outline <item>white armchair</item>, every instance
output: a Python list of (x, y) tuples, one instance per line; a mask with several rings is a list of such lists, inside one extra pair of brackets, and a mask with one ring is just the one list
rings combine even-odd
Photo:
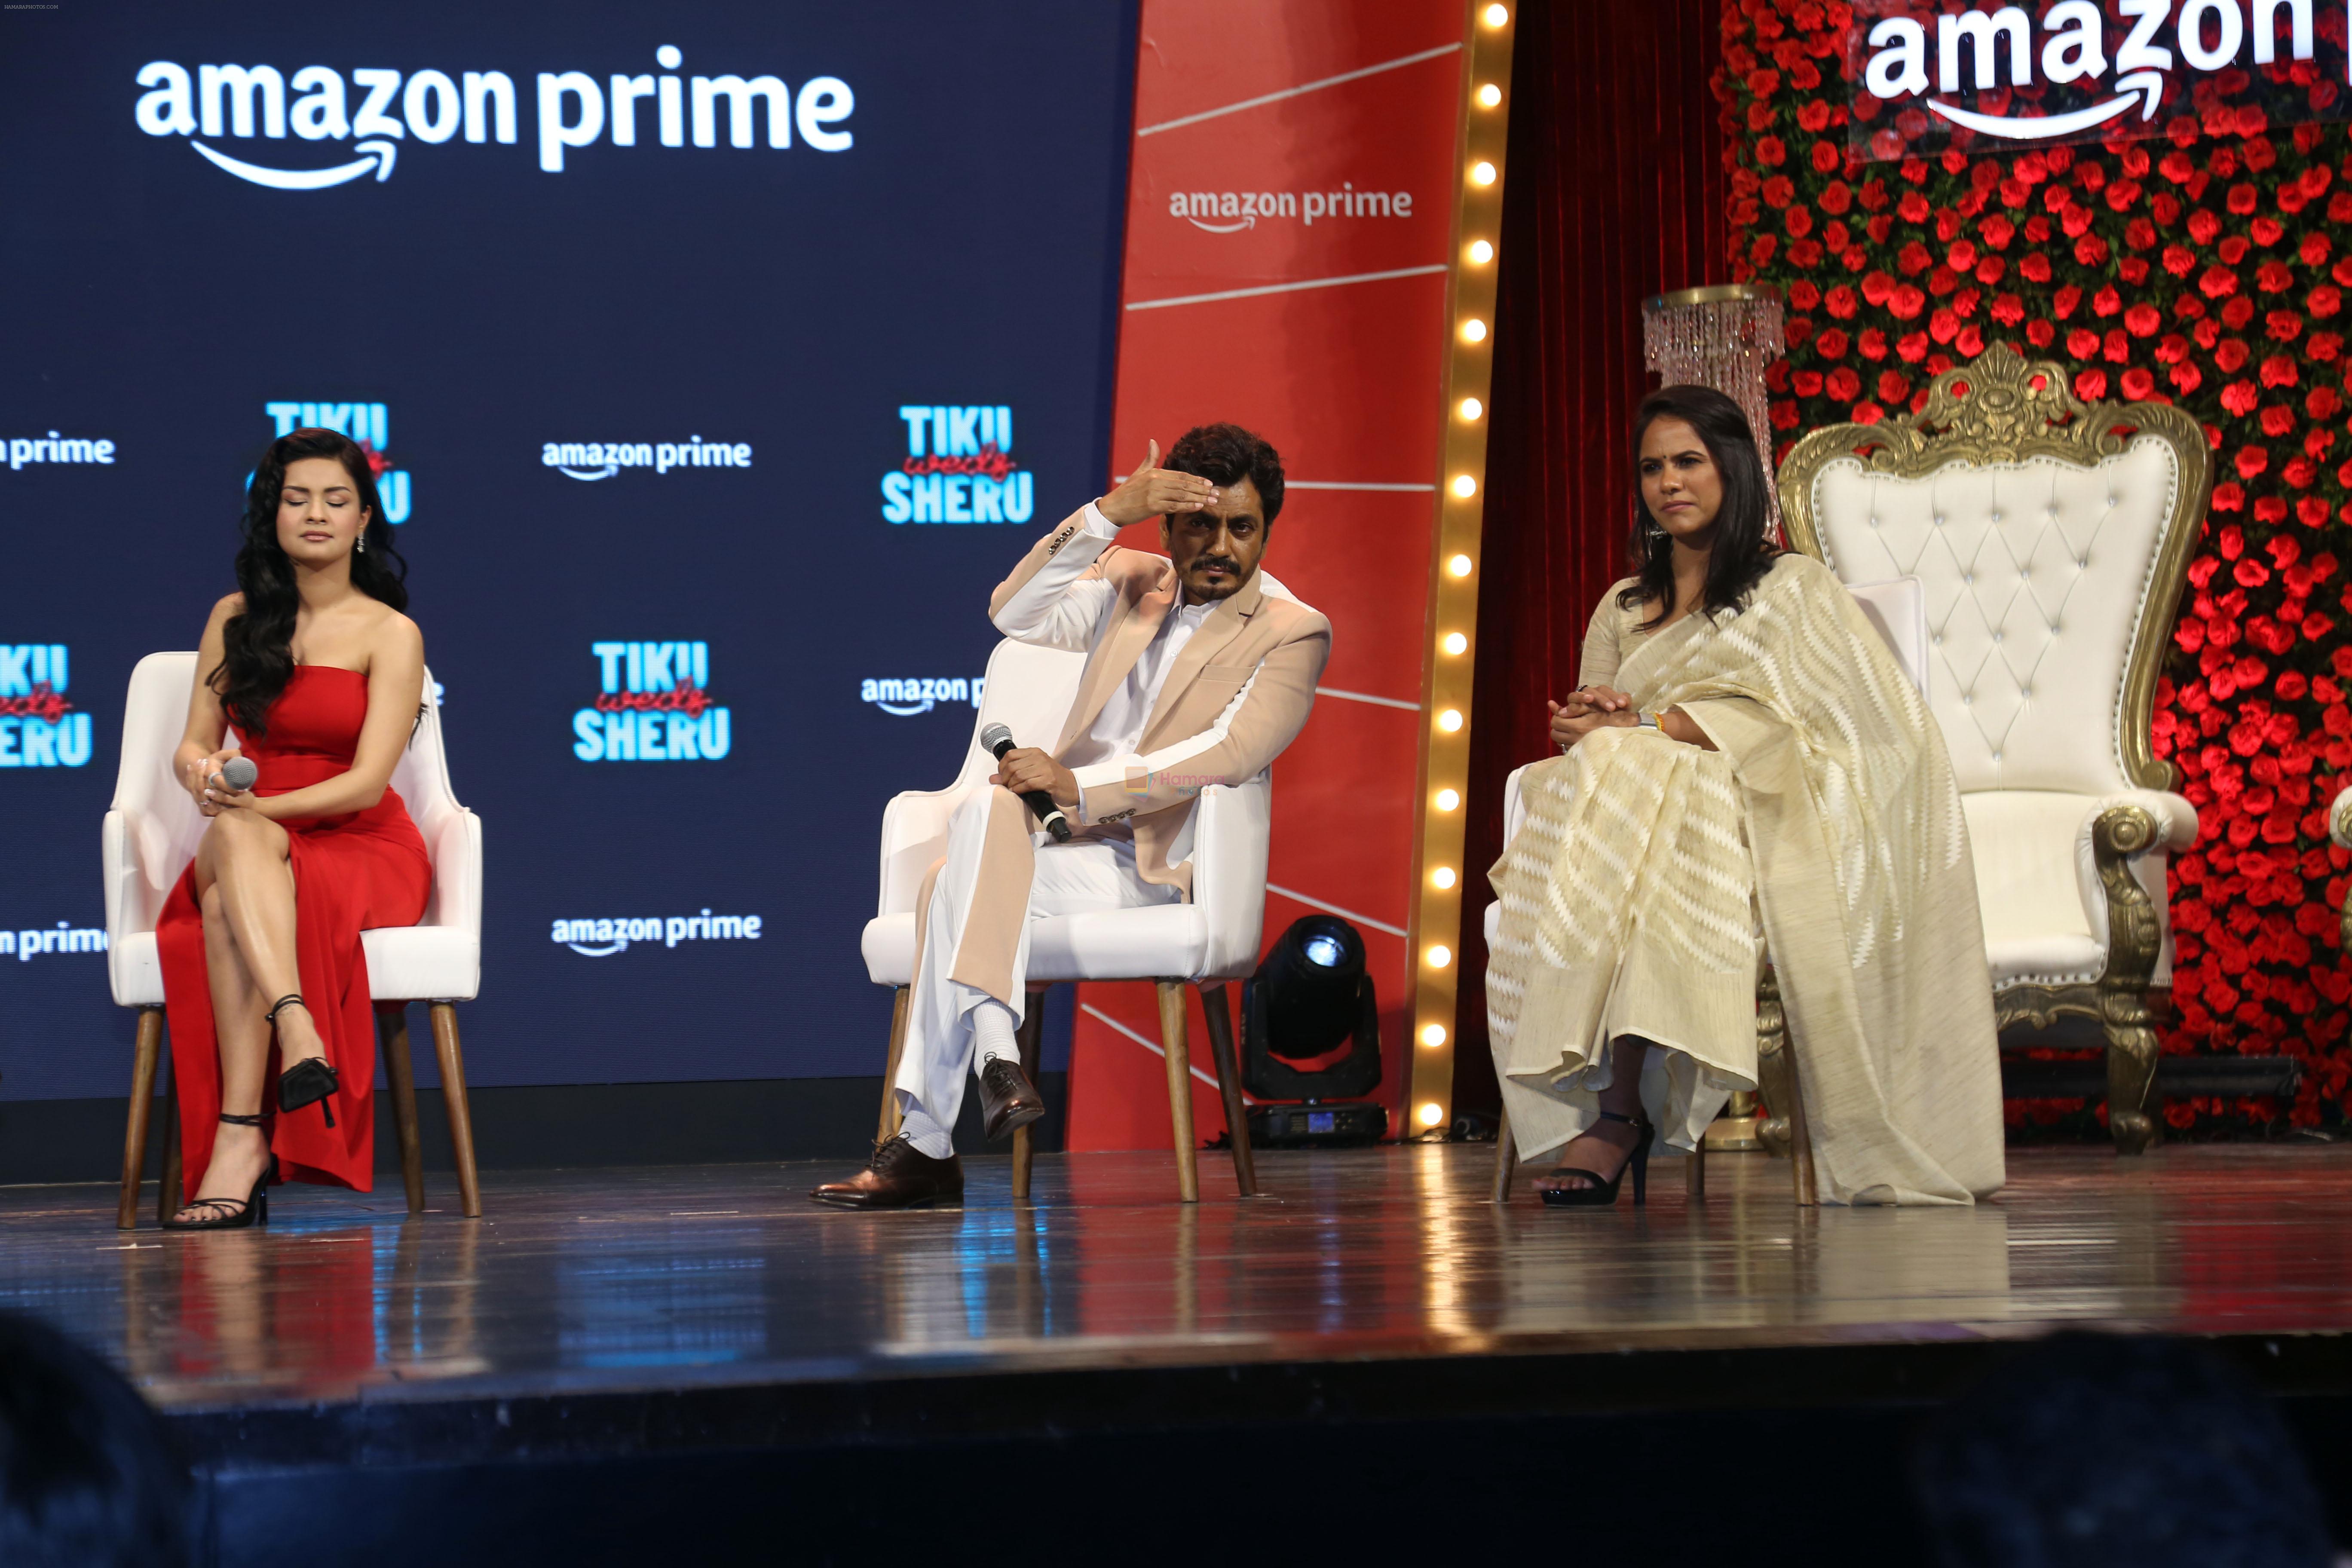
[[(1193, 896), (1189, 903), (1038, 919), (1031, 923), (1030, 991), (1020, 1040), (1024, 1062), (1034, 1075), (1041, 1012), (1034, 994), (1062, 981), (1151, 979), (1157, 983), (1181, 1197), (1198, 1201), (1184, 986), (1200, 986), (1241, 1194), (1254, 1195), (1255, 1184), (1225, 984), (1248, 977), (1258, 961), (1266, 878), (1271, 794), (1270, 772), (1242, 784), (1204, 787), (1191, 822)], [(1067, 718), (1085, 661), (1083, 655), (1005, 640), (992, 653), (971, 742), (955, 782), (943, 790), (900, 793), (885, 807), (877, 916), (865, 928), (861, 946), (873, 983), (896, 989), (877, 1137), (895, 1132), (898, 1114), (892, 1086), (900, 1061), (914, 963), (917, 896), (929, 867), (944, 856), (951, 813), (971, 790), (983, 788), (997, 764), (977, 740), (985, 725), (1003, 721), (1023, 744), (1051, 744)], [(1031, 1159), (1028, 1129), (1014, 1133), (1013, 1195), (1027, 1196)], [(1186, 848), (1180, 840), (1171, 857), (1182, 859)]]
[[(116, 1005), (140, 1011), (118, 1213), (118, 1227), (132, 1228), (164, 1027), (164, 993), (155, 929), (164, 901), (201, 842), (206, 821), (173, 776), (171, 760), (184, 730), (197, 655), (175, 652), (149, 654), (133, 670), (127, 697), (118, 782), (102, 830), (110, 979)], [(483, 865), (480, 819), (454, 797), (444, 753), (435, 682), (425, 671), (425, 708), (392, 780), (424, 839), (433, 865), (433, 886), (425, 915), (416, 926), (363, 931), (372, 996), (378, 1002), (429, 1001), (464, 1215), (479, 1217), (480, 1197), (455, 1003), (475, 999), (479, 984)], [(382, 1038), (410, 1213), (424, 1210), (421, 1145), (404, 1013)], [(177, 1209), (180, 1177), (176, 1119), (166, 1130), (165, 1166), (158, 1196), (159, 1218)]]
[(2000, 1026), (2074, 1014), (2100, 1021), (2108, 1045), (2109, 1124), (2119, 1152), (2140, 1152), (2156, 1138), (2153, 1095), (2158, 1043), (2147, 1018), (2147, 991), (2169, 984), (2171, 956), (2166, 878), (2168, 856), (2195, 841), (2198, 816), (2151, 749), (2152, 701), (2188, 559), (2210, 489), (2209, 449), (2196, 420), (2168, 405), (2084, 405), (2069, 392), (2065, 367), (1999, 346), (1935, 379), (1921, 415), (1873, 426), (1841, 424), (1807, 434), (1782, 466), (1780, 490), (1790, 542), (1850, 580), (1916, 575), (1926, 588), (1932, 679), (1929, 700), (1951, 753), (1969, 830)]

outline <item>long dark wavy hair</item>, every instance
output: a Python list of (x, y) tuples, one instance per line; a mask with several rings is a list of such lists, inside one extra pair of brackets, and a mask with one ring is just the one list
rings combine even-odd
[(236, 573), (245, 608), (224, 626), (225, 659), (206, 679), (239, 734), (250, 739), (266, 734), (268, 712), (288, 685), (296, 664), (289, 649), (299, 604), (293, 566), (278, 540), (278, 515), (287, 468), (293, 462), (310, 458), (331, 458), (344, 468), (366, 518), (360, 536), (366, 548), (351, 558), (351, 580), (357, 589), (399, 611), (406, 608), (405, 563), (394, 545), (393, 531), (386, 522), (367, 451), (346, 436), (328, 429), (305, 427), (275, 440), (249, 483)]
[(1761, 461), (1747, 416), (1733, 399), (1714, 388), (1693, 384), (1665, 385), (1644, 398), (1634, 415), (1631, 441), (1634, 479), (1631, 552), (1636, 581), (1618, 595), (1622, 609), (1654, 604), (1656, 609), (1645, 626), (1655, 626), (1675, 612), (1676, 604), (1672, 537), (1651, 515), (1643, 496), (1640, 477), (1642, 446), (1649, 426), (1662, 417), (1684, 420), (1699, 435), (1724, 484), (1700, 612), (1738, 614), (1779, 552), (1769, 535), (1769, 516)]

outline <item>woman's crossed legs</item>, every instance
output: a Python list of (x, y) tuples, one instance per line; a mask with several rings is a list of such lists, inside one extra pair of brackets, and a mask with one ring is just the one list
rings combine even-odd
[[(277, 999), (299, 992), (295, 889), (289, 857), (289, 836), (278, 824), (240, 808), (215, 816), (194, 859), (195, 887), (201, 909), (225, 1113), (252, 1116), (260, 1112), (271, 1026), (265, 1015)], [(262, 1128), (223, 1122), (216, 1130), (212, 1158), (195, 1202), (179, 1211), (181, 1220), (202, 1219), (230, 1211), (205, 1206), (207, 1199), (246, 1200), (268, 1166), (269, 1152)], [(305, 1058), (323, 1056), (323, 1043), (306, 1008), (289, 1005), (275, 1020), (282, 1070)]]

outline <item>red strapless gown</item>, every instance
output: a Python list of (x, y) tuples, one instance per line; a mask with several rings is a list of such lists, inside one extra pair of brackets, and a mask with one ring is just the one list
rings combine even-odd
[[(331, 817), (286, 819), (298, 904), (298, 971), (302, 993), (340, 1080), (331, 1129), (317, 1104), (288, 1116), (276, 1110), (277, 1052), (272, 1048), (263, 1099), (268, 1135), (285, 1178), (373, 1190), (373, 1101), (375, 1038), (362, 930), (415, 924), (425, 913), (432, 873), (425, 844), (396, 792), (388, 789), (373, 808)], [(208, 1164), (221, 1105), (220, 1072), (203, 930), (192, 867), (178, 882), (158, 921), (158, 939), (180, 1112), (185, 1196), (194, 1199)], [(272, 796), (317, 784), (349, 770), (368, 709), (367, 678), (357, 671), (302, 665), (270, 710), (268, 735), (244, 751), (259, 767), (256, 794)]]

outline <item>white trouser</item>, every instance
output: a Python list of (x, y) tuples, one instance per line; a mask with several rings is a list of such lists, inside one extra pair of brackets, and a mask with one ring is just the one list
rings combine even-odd
[[(971, 1012), (994, 999), (988, 991), (952, 979), (950, 973), (965, 935), (986, 844), (991, 790), (971, 795), (951, 816), (946, 858), (931, 889), (911, 984), (907, 1028), (897, 1079), (902, 1111), (918, 1107), (944, 1129), (954, 1126), (975, 1051)], [(1131, 839), (1079, 837), (1062, 845), (1042, 833), (1030, 835), (1034, 862), (1025, 921), (1013, 955), (1005, 1003), (1017, 1025), (1025, 1012), (1030, 924), (1045, 917), (1156, 906), (1180, 901), (1178, 889), (1148, 882), (1138, 873)], [(992, 874), (1005, 874), (1001, 859)]]

